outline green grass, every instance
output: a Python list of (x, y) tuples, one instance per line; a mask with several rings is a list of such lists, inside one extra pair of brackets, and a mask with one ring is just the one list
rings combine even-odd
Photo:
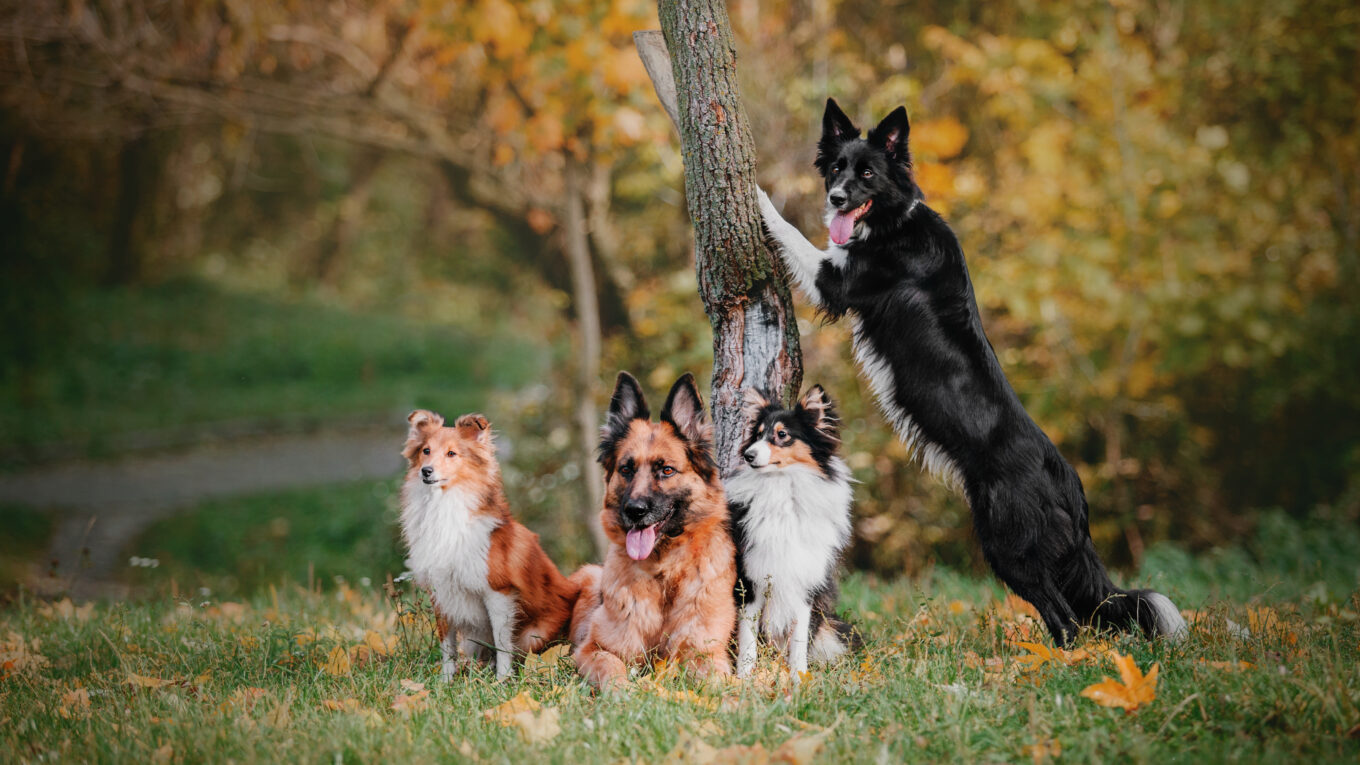
[[(392, 602), (373, 589), (328, 588), (323, 593), (292, 587), (257, 597), (238, 610), (197, 599), (101, 605), (84, 618), (25, 601), (0, 615), (0, 634), (24, 641), (47, 665), (13, 668), (0, 685), (0, 749), (18, 760), (149, 761), (160, 755), (178, 761), (465, 761), (460, 749), (491, 762), (658, 762), (691, 730), (712, 747), (758, 746), (770, 753), (791, 737), (829, 729), (821, 762), (1028, 761), (1027, 745), (1056, 739), (1064, 761), (1355, 761), (1360, 742), (1347, 734), (1360, 719), (1357, 596), (1328, 606), (1273, 600), (1283, 627), (1242, 641), (1211, 628), (1175, 647), (1128, 637), (1114, 646), (1144, 669), (1161, 667), (1155, 700), (1133, 713), (1102, 707), (1079, 695), (1082, 689), (1116, 672), (1108, 661), (1045, 667), (1030, 678), (1015, 671), (1017, 649), (1002, 634), (1010, 623), (990, 611), (1000, 590), (990, 581), (942, 573), (919, 582), (884, 582), (852, 576), (845, 589), (850, 610), (870, 636), (865, 654), (816, 674), (802, 689), (790, 692), (773, 677), (774, 659), (762, 658), (764, 679), (721, 688), (665, 679), (666, 695), (640, 687), (615, 695), (596, 695), (579, 681), (568, 663), (541, 675), (497, 683), (485, 670), (444, 685), (437, 678), (437, 650), (422, 612), (399, 618), (393, 604), (421, 611), (421, 597), (408, 593)], [(483, 719), (481, 713), (523, 691), (559, 713), (561, 732), (546, 744), (529, 744), (517, 731)], [(400, 638), (392, 656), (368, 660), (340, 677), (325, 670), (332, 651), (360, 645), (368, 631)], [(431, 692), (425, 708), (408, 714), (391, 709), (405, 679), (425, 683)], [(129, 674), (174, 682), (154, 690), (129, 684)], [(1222, 603), (1214, 611), (1247, 622), (1245, 605)], [(1247, 670), (1222, 670), (1201, 661), (1249, 661)], [(323, 702), (348, 700), (354, 711), (328, 711)], [(66, 697), (82, 687), (89, 696), (88, 709)], [(989, 677), (986, 659), (999, 656), (1001, 671)]]
[(340, 418), (393, 416), (414, 404), (436, 404), (455, 411), (473, 405), (487, 388), (514, 387), (542, 374), (548, 355), (541, 343), (528, 342), (493, 321), (471, 330), (392, 315), (349, 312), (314, 300), (285, 300), (232, 292), (199, 281), (180, 281), (159, 286), (119, 291), (89, 291), (72, 294), (62, 309), (58, 336), (42, 339), (38, 361), (0, 371), (0, 463), (115, 454), (130, 446), (187, 442), (202, 437), (205, 425), (247, 422), (252, 429), (321, 426)]
[(365, 481), (212, 501), (153, 525), (124, 551), (128, 555), (156, 559), (159, 567), (130, 569), (127, 575), (132, 584), (154, 587), (167, 584), (170, 578), (193, 590), (204, 587), (223, 597), (248, 595), (280, 582), (334, 581), (338, 577), (355, 583), (365, 578), (381, 583), (388, 574), (400, 574), (404, 557), (397, 522), (398, 478), (388, 480)]
[(0, 594), (11, 592), (18, 583), (28, 578), (30, 567), (41, 563), (41, 555), (45, 551), (53, 533), (54, 519), (50, 514), (10, 505), (0, 505), (0, 526), (5, 532), (0, 533)]

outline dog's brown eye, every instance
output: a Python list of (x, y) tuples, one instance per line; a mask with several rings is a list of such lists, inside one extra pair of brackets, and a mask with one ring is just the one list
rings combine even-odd
[(422, 451), (424, 455), (429, 455), (431, 454), (431, 450), (427, 447), (422, 450)]
[(446, 456), (451, 458), (455, 456), (455, 452), (451, 450), (449, 450)]
[(677, 472), (673, 467), (667, 465), (662, 467), (660, 471), (659, 471), (661, 475), (665, 477), (669, 477), (673, 475)]
[(635, 472), (633, 467), (630, 465), (625, 465), (620, 467), (618, 471), (621, 476), (625, 478), (631, 478)]
[(864, 169), (861, 174), (863, 178), (868, 179), (873, 177), (874, 173), (871, 169)]

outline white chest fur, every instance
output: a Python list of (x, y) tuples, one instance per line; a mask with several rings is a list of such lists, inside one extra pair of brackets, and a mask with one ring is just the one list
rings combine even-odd
[(743, 470), (725, 482), (729, 499), (749, 507), (741, 522), (744, 548), (741, 552), (743, 571), (765, 602), (761, 622), (767, 633), (782, 634), (788, 630), (800, 608), (805, 608), (815, 590), (827, 581), (842, 549), (848, 544), (851, 532), (850, 506), (852, 497), (848, 468), (837, 458), (832, 461), (832, 478), (827, 478), (813, 470), (797, 467), (770, 472)]
[(427, 486), (417, 480), (408, 484), (401, 517), (403, 532), (409, 551), (408, 564), (417, 582), (429, 589), (437, 607), (458, 631), (490, 636), (490, 626), (485, 599), (491, 592), (487, 582), (491, 533), (500, 524), (498, 519), (473, 513), (473, 499), (457, 489), (442, 491), (436, 486)]

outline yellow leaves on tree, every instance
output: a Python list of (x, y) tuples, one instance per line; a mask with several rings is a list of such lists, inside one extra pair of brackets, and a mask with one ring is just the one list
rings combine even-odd
[(1106, 677), (1100, 682), (1087, 687), (1081, 692), (1082, 696), (1090, 699), (1103, 706), (1123, 708), (1127, 712), (1131, 712), (1155, 699), (1159, 665), (1155, 663), (1146, 675), (1140, 670), (1131, 657), (1115, 653), (1112, 658), (1121, 675), (1119, 681)]

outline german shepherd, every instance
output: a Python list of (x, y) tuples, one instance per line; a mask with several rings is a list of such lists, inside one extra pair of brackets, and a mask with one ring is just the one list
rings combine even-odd
[(1140, 628), (1147, 635), (1179, 636), (1186, 624), (1169, 598), (1149, 590), (1126, 591), (1114, 586), (1096, 552), (1089, 535), (1087, 502), (1078, 475), (1026, 412), (1009, 384), (982, 327), (963, 252), (949, 225), (926, 205), (914, 180), (908, 145), (909, 122), (903, 106), (890, 113), (864, 138), (833, 100), (827, 101), (815, 164), (824, 179), (831, 246), (821, 251), (783, 220), (762, 191), (759, 196), (765, 225), (780, 247), (795, 284), (832, 321), (851, 316), (854, 354), (888, 420), (929, 471), (961, 489), (971, 506), (975, 531), (990, 566), (1009, 587), (1036, 607), (1057, 644), (1066, 646), (1083, 623), (1120, 629)]
[(727, 503), (711, 451), (712, 428), (692, 375), (686, 374), (676, 381), (661, 411), (660, 422), (653, 422), (637, 380), (625, 372), (619, 374), (600, 442), (600, 460), (606, 475), (606, 494), (600, 519), (611, 545), (601, 571), (583, 574), (584, 589), (574, 613), (571, 633), (580, 674), (597, 687), (612, 687), (627, 680), (629, 666), (654, 656), (676, 662), (699, 676), (725, 676), (732, 673), (728, 648), (735, 625), (735, 550), (729, 534)]

